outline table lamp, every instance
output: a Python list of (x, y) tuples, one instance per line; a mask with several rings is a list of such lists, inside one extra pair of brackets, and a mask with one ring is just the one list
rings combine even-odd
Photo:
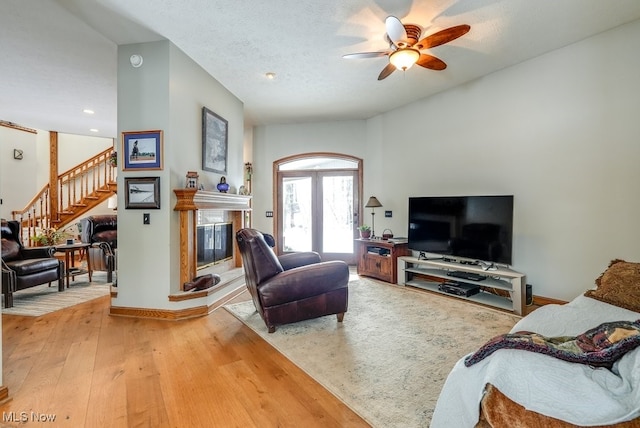
[(372, 208), (372, 214), (371, 212), (372, 218), (371, 238), (375, 238), (375, 229), (374, 224), (375, 214), (374, 209), (377, 207), (382, 207), (382, 205), (375, 196), (371, 196), (365, 206), (367, 208)]

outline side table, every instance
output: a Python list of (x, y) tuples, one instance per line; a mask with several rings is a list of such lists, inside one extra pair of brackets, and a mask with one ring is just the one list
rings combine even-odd
[[(88, 257), (87, 250), (91, 245), (87, 243), (75, 243), (71, 244), (55, 245), (55, 251), (58, 252), (64, 253), (65, 257), (65, 265), (66, 285), (69, 289), (69, 279), (81, 274), (87, 273), (91, 283), (92, 278), (92, 270), (90, 258)], [(87, 262), (87, 269), (85, 270), (75, 268), (75, 252), (84, 250)]]

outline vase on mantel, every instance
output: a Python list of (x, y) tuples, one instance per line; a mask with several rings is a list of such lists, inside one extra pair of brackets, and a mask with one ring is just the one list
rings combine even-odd
[(222, 176), (219, 183), (216, 186), (219, 192), (223, 193), (227, 193), (229, 189), (229, 185), (230, 184), (226, 183), (226, 178), (223, 176)]

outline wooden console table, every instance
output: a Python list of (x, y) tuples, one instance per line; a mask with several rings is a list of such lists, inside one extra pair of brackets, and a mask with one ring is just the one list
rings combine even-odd
[(397, 277), (397, 258), (400, 256), (410, 255), (407, 242), (399, 243), (391, 242), (387, 240), (371, 239), (356, 239), (357, 253), (358, 260), (357, 265), (357, 273), (361, 275), (374, 277), (390, 283), (396, 283)]

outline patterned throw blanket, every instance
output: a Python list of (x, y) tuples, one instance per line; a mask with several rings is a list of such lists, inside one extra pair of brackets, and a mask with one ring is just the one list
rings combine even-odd
[(499, 349), (518, 349), (545, 354), (562, 360), (594, 366), (609, 368), (626, 353), (640, 346), (640, 319), (633, 322), (627, 321), (618, 321), (604, 323), (577, 336), (546, 337), (539, 334), (525, 331), (497, 336), (490, 340), (477, 351), (465, 359), (464, 364), (468, 367), (484, 359)]

